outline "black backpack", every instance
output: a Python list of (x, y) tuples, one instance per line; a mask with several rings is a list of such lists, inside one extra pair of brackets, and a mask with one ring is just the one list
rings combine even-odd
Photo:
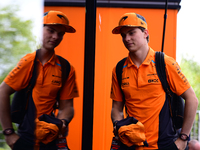
[(169, 86), (167, 81), (165, 68), (164, 53), (162, 52), (156, 52), (156, 68), (158, 76), (162, 84), (163, 88), (167, 94), (168, 96), (170, 112), (174, 126), (174, 129), (178, 129), (182, 128), (184, 114), (184, 110), (185, 104), (183, 98), (180, 96), (179, 96), (172, 92)]
[[(12, 122), (19, 124), (21, 124), (22, 123), (27, 110), (28, 104), (28, 100), (31, 92), (35, 84), (37, 77), (37, 72), (36, 74), (37, 69), (35, 63), (36, 65), (36, 59), (38, 54), (38, 50), (37, 49), (34, 62), (33, 69), (32, 77), (30, 81), (28, 86), (25, 88), (19, 91), (16, 91), (14, 94), (11, 105), (11, 118)], [(59, 59), (61, 65), (62, 75), (62, 84), (63, 86), (65, 82), (68, 77), (70, 70), (70, 64), (67, 60), (62, 57), (58, 55), (57, 56)], [(55, 108), (57, 108), (56, 104), (58, 104), (60, 93), (60, 89), (57, 95), (56, 101), (57, 99), (57, 101), (55, 105)]]
[[(162, 84), (163, 88), (168, 96), (169, 103), (170, 107), (169, 105), (170, 116), (171, 115), (175, 131), (176, 130), (182, 128), (184, 111), (184, 101), (181, 96), (179, 96), (172, 92), (168, 84), (166, 77), (165, 66), (164, 57), (164, 53), (162, 52), (156, 52), (156, 68), (158, 76)], [(127, 56), (117, 63), (116, 68), (116, 72), (117, 78), (119, 85), (120, 88), (122, 93), (123, 102), (125, 103), (125, 97), (123, 92), (121, 88), (122, 72), (123, 66), (127, 58)]]

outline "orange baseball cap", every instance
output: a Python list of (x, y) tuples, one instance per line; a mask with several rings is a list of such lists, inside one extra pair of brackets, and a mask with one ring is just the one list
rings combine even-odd
[(118, 34), (122, 33), (120, 31), (122, 27), (142, 27), (146, 29), (147, 29), (147, 25), (146, 21), (144, 17), (138, 14), (134, 13), (125, 13), (121, 18), (119, 22), (119, 26), (115, 27), (112, 31), (113, 34)]
[(44, 13), (43, 22), (44, 25), (62, 25), (66, 27), (66, 32), (73, 33), (77, 31), (73, 28), (73, 27), (69, 25), (69, 21), (65, 14), (59, 11), (52, 11), (54, 10), (50, 11)]

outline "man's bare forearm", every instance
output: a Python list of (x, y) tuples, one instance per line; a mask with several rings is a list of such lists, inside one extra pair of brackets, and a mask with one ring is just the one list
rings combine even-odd
[(7, 84), (3, 82), (0, 86), (0, 122), (4, 131), (5, 129), (9, 128), (12, 128), (11, 116), (10, 115), (10, 94), (14, 92), (15, 91), (11, 89)]

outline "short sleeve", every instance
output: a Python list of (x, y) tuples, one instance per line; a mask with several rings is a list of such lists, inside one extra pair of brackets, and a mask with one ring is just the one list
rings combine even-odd
[(74, 67), (71, 64), (71, 67), (69, 75), (62, 90), (60, 94), (60, 99), (62, 100), (71, 99), (79, 96), (79, 94), (76, 80), (76, 76)]
[(116, 68), (117, 67), (113, 68), (112, 73), (112, 80), (111, 87), (110, 98), (113, 100), (117, 101), (121, 101), (122, 102), (123, 101), (122, 96), (121, 90), (118, 83), (116, 73)]
[(177, 62), (171, 57), (165, 55), (165, 58), (166, 70), (168, 82), (172, 91), (178, 95), (180, 95), (184, 93), (189, 87), (190, 89), (190, 84), (186, 77), (181, 70), (181, 68)]
[(22, 57), (18, 63), (10, 72), (6, 77), (4, 80), (4, 82), (10, 86), (12, 88), (17, 91), (22, 89), (26, 87), (29, 83), (32, 76), (33, 66), (36, 52), (25, 55), (23, 58)]

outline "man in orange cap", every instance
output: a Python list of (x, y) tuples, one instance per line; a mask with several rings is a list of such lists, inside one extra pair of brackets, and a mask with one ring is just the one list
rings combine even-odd
[[(185, 99), (185, 112), (183, 124), (179, 138), (173, 128), (171, 118), (168, 107), (168, 99), (166, 102), (166, 94), (162, 87), (162, 85), (157, 75), (155, 64), (155, 51), (148, 45), (149, 39), (149, 32), (147, 28), (147, 24), (145, 18), (138, 14), (134, 13), (126, 13), (120, 18), (119, 25), (112, 30), (112, 34), (121, 34), (122, 40), (129, 53), (127, 58), (123, 66), (122, 74), (121, 87), (119, 86), (116, 74), (116, 66), (112, 72), (111, 99), (113, 99), (111, 116), (114, 126), (114, 132), (116, 135), (116, 127), (117, 121), (124, 119), (123, 108), (125, 103), (126, 106), (128, 116), (136, 118), (139, 121), (144, 125), (145, 134), (148, 145), (148, 147), (144, 147), (145, 150), (155, 149), (164, 150), (174, 150), (178, 149), (182, 150), (186, 149), (188, 137), (190, 133), (195, 116), (198, 104), (198, 100), (193, 90), (185, 76), (180, 72), (180, 68), (177, 62), (172, 58), (166, 55), (165, 56), (165, 62), (167, 78), (171, 89), (173, 92)], [(121, 88), (125, 97), (125, 102), (123, 100)]]
[[(70, 64), (70, 71), (65, 83), (64, 82), (62, 86), (62, 78), (61, 63), (57, 55), (55, 55), (55, 48), (59, 45), (63, 38), (66, 32), (70, 33), (74, 33), (76, 31), (73, 27), (69, 25), (69, 21), (65, 14), (59, 11), (49, 11), (44, 13), (43, 22), (44, 25), (43, 30), (43, 40), (42, 45), (40, 49), (35, 52), (28, 54), (21, 59), (17, 65), (9, 74), (0, 85), (0, 123), (1, 123), (7, 144), (14, 150), (30, 150), (34, 149), (35, 141), (38, 139), (35, 139), (34, 131), (36, 127), (34, 121), (44, 114), (51, 116), (54, 109), (53, 107), (56, 102), (56, 98), (59, 91), (59, 109), (57, 119), (58, 124), (52, 128), (49, 129), (59, 132), (60, 136), (66, 136), (68, 128), (69, 123), (73, 117), (74, 113), (73, 104), (73, 98), (78, 97), (78, 91), (76, 81), (75, 71), (74, 67)], [(27, 87), (31, 79), (34, 65), (36, 66), (37, 70), (37, 78), (30, 97), (29, 98), (28, 108), (25, 116), (23, 121), (20, 125), (17, 134), (15, 132), (12, 125), (10, 114), (10, 100), (9, 96), (13, 93)], [(55, 141), (47, 143), (40, 143), (40, 149), (56, 149), (56, 145)], [(36, 57), (36, 64), (33, 63)]]

